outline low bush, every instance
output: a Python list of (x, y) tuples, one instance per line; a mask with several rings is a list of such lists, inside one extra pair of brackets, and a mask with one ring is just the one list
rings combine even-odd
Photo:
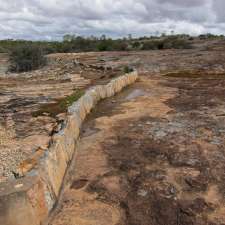
[(144, 42), (143, 41), (142, 50), (154, 50), (171, 49), (188, 49), (192, 47), (188, 41), (188, 40), (180, 38), (175, 36), (170, 36), (172, 37), (168, 37), (158, 40), (152, 40)]
[(133, 68), (129, 66), (125, 66), (123, 70), (125, 74), (133, 72), (135, 70)]
[(139, 49), (141, 45), (141, 43), (137, 41), (136, 41), (132, 43), (132, 48), (135, 49)]
[(193, 46), (191, 46), (189, 41), (185, 39), (180, 38), (175, 36), (176, 37), (170, 36), (172, 37), (167, 37), (163, 42), (163, 49), (189, 49)]
[(24, 44), (26, 45), (21, 45), (11, 50), (9, 59), (10, 61), (10, 65), (9, 70), (12, 72), (23, 72), (37, 69), (45, 65), (45, 61), (46, 62), (42, 48), (37, 45), (31, 44)]
[(163, 48), (163, 43), (161, 41), (155, 40), (153, 41), (148, 41), (144, 42), (141, 49), (144, 50), (158, 50)]

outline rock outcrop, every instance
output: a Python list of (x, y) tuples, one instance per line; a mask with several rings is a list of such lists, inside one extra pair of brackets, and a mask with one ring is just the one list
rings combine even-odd
[(57, 201), (65, 173), (76, 150), (76, 144), (79, 139), (80, 128), (86, 116), (91, 110), (100, 100), (114, 95), (122, 90), (126, 86), (135, 82), (138, 77), (137, 71), (127, 74), (113, 80), (109, 83), (105, 85), (99, 85), (90, 89), (76, 102), (69, 107), (68, 111), (68, 115), (60, 131), (53, 136), (52, 143), (47, 150), (41, 149), (24, 162), (24, 167), (18, 172), (18, 176), (24, 176), (24, 177), (16, 180), (0, 184), (0, 224), (9, 225), (38, 225), (46, 220), (51, 210)]

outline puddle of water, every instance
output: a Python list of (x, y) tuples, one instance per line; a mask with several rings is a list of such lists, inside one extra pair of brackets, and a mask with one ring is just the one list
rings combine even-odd
[(136, 89), (134, 90), (130, 93), (127, 95), (125, 99), (127, 100), (131, 100), (141, 96), (143, 96), (147, 94), (144, 90), (140, 89)]

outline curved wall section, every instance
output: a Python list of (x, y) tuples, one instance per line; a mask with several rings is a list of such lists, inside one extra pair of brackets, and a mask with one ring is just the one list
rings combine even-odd
[(40, 225), (47, 219), (50, 212), (57, 201), (63, 181), (65, 173), (76, 150), (76, 144), (79, 138), (80, 129), (85, 118), (100, 100), (110, 97), (121, 91), (124, 87), (134, 83), (138, 77), (138, 75), (136, 71), (115, 79), (106, 85), (102, 85), (96, 86), (87, 91), (78, 101), (68, 108), (68, 116), (64, 126), (61, 131), (53, 136), (53, 142), (49, 149), (43, 153), (38, 160), (38, 165), (29, 172), (25, 172), (25, 177), (14, 181), (0, 184), (0, 225)]

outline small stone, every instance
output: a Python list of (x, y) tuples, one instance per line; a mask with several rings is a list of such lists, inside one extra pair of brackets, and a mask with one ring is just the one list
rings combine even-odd
[(162, 131), (157, 131), (156, 134), (157, 139), (158, 138), (162, 138), (166, 136), (168, 134), (166, 132)]
[(14, 187), (18, 189), (19, 188), (23, 187), (23, 184), (18, 184), (14, 186)]
[(146, 190), (142, 189), (138, 190), (137, 194), (142, 197), (146, 197), (148, 193)]
[(43, 115), (45, 116), (49, 116), (50, 114), (46, 112), (44, 112)]

